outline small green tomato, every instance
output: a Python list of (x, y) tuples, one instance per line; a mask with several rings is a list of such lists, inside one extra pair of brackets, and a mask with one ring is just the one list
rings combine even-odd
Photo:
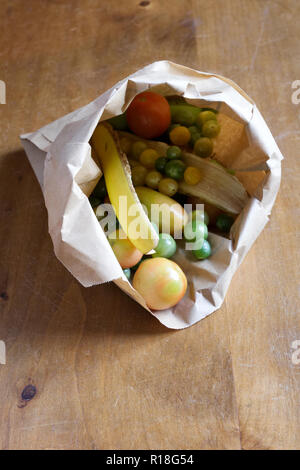
[(226, 214), (223, 214), (219, 215), (216, 221), (216, 225), (219, 230), (226, 233), (229, 232), (232, 225), (234, 221), (233, 217), (230, 216)]
[(196, 125), (197, 125), (200, 130), (206, 121), (212, 120), (216, 120), (217, 119), (216, 114), (212, 111), (207, 110), (199, 113), (196, 120)]
[(166, 164), (165, 169), (165, 173), (167, 177), (174, 179), (178, 181), (182, 180), (184, 176), (184, 172), (186, 168), (186, 166), (181, 160), (177, 159), (175, 160), (171, 160)]
[(159, 172), (154, 170), (152, 171), (151, 171), (146, 175), (145, 182), (147, 186), (153, 189), (157, 189), (159, 185), (160, 180), (162, 179), (162, 174)]
[(141, 141), (137, 141), (132, 144), (130, 154), (133, 159), (138, 160), (140, 155), (143, 151), (147, 149), (147, 146), (145, 142)]
[(170, 235), (166, 233), (163, 233), (159, 234), (159, 240), (158, 244), (155, 249), (155, 253), (151, 255), (153, 256), (151, 257), (161, 257), (168, 258), (172, 257), (175, 253), (177, 248), (176, 243), (173, 237)]
[(198, 140), (202, 137), (201, 133), (199, 131), (197, 132), (193, 132), (195, 133), (191, 134), (191, 138), (189, 143), (191, 147), (195, 147), (194, 146), (197, 141)]
[(208, 235), (208, 230), (206, 225), (204, 221), (198, 220), (191, 220), (185, 225), (184, 230), (184, 236), (186, 240), (186, 241), (191, 242), (197, 241), (203, 239), (207, 239)]
[(220, 127), (219, 123), (215, 120), (209, 120), (204, 123), (202, 127), (202, 132), (203, 136), (207, 137), (212, 138), (216, 137), (219, 133), (220, 131)]
[(206, 211), (195, 210), (191, 212), (191, 220), (195, 220), (204, 221), (204, 222), (208, 227), (209, 223), (209, 217)]
[(169, 160), (173, 160), (180, 159), (182, 154), (182, 153), (181, 149), (177, 146), (169, 146), (167, 150), (166, 155)]
[(155, 164), (155, 168), (158, 172), (163, 173), (166, 165), (168, 161), (169, 160), (165, 157), (160, 157), (156, 159)]
[(206, 240), (204, 240), (202, 247), (193, 251), (193, 255), (194, 255), (196, 259), (201, 260), (208, 258), (211, 254), (211, 247), (208, 241)]
[(208, 157), (212, 154), (213, 148), (213, 143), (211, 139), (207, 137), (201, 137), (195, 142), (194, 147), (194, 153), (200, 157), (204, 158)]

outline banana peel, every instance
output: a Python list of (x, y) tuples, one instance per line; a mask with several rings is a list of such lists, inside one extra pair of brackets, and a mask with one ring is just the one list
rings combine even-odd
[(236, 177), (231, 174), (220, 164), (216, 160), (210, 159), (202, 159), (193, 154), (188, 153), (184, 153), (182, 159), (187, 166), (193, 166), (198, 168), (201, 172), (202, 178), (198, 184), (192, 186), (183, 181), (179, 183), (179, 192), (186, 195), (197, 197), (209, 204), (213, 205), (222, 210), (228, 213), (235, 215), (239, 214), (247, 202), (249, 198), (244, 187)]
[[(241, 183), (234, 175), (230, 174), (226, 168), (216, 160), (209, 158), (203, 159), (191, 153), (182, 151), (182, 160), (188, 166), (193, 166), (199, 169), (202, 175), (202, 178), (199, 183), (193, 186), (188, 184), (183, 181), (180, 182), (178, 192), (188, 196), (198, 197), (203, 201), (216, 207), (227, 213), (234, 215), (238, 215), (245, 206), (249, 197), (244, 187)], [(125, 132), (118, 132), (120, 138), (125, 137), (134, 141), (138, 140), (146, 143), (148, 147), (156, 150), (160, 156), (165, 156), (169, 145), (163, 142), (142, 139), (132, 134)]]
[(151, 214), (151, 218), (159, 227), (160, 232), (170, 233), (172, 235), (182, 232), (182, 228), (188, 222), (188, 215), (183, 207), (173, 199), (157, 191), (143, 186), (135, 188), (137, 194), (141, 203), (146, 207), (149, 214), (154, 206), (157, 210), (156, 214), (153, 210)]
[(105, 178), (106, 185), (109, 198), (120, 223), (127, 236), (130, 240), (141, 252), (145, 254), (155, 248), (158, 242), (158, 235), (146, 214), (132, 184), (130, 167), (126, 155), (121, 150), (117, 133), (113, 130), (109, 124), (100, 123), (96, 128), (91, 139), (91, 143), (98, 159)]

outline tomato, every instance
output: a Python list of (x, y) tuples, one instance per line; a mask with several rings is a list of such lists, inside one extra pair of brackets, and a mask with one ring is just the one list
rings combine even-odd
[(203, 176), (202, 172), (196, 167), (190, 166), (188, 167), (187, 167), (184, 173), (184, 181), (189, 185), (194, 185), (198, 184), (201, 180)]
[(194, 255), (196, 259), (201, 260), (205, 259), (211, 256), (211, 247), (208, 241), (206, 240), (204, 240), (202, 247), (193, 251), (193, 255)]
[(154, 169), (155, 167), (155, 163), (159, 156), (156, 150), (150, 148), (145, 150), (140, 154), (139, 159), (140, 163), (145, 167), (149, 169)]
[(177, 181), (171, 178), (164, 178), (160, 180), (158, 187), (159, 192), (167, 196), (171, 197), (175, 195), (178, 189), (178, 185)]
[(147, 173), (147, 169), (143, 166), (139, 164), (133, 167), (131, 172), (132, 182), (134, 186), (143, 186), (145, 182), (145, 180)]
[(171, 116), (170, 107), (166, 99), (161, 95), (150, 91), (146, 91), (139, 94), (135, 97), (127, 109), (126, 116), (129, 128), (132, 132), (141, 137), (150, 139), (158, 137), (164, 133), (169, 128), (171, 121)]
[(148, 173), (146, 177), (145, 182), (147, 186), (153, 189), (157, 189), (160, 181), (162, 179), (162, 175), (161, 173), (154, 170)]
[(129, 268), (137, 264), (141, 259), (143, 255), (131, 242), (128, 238), (127, 239), (125, 233), (122, 229), (118, 229), (111, 233), (108, 238), (110, 244), (116, 257), (120, 264), (123, 269)]
[(159, 236), (159, 240), (158, 244), (155, 248), (155, 253), (152, 254), (152, 257), (159, 257), (170, 258), (175, 254), (177, 246), (175, 241), (173, 237), (170, 234), (166, 233), (160, 233)]
[(157, 258), (148, 259), (142, 262), (138, 268), (133, 278), (133, 286), (143, 297), (148, 307), (154, 310), (162, 310), (170, 308), (177, 304), (185, 294), (187, 287), (187, 280), (185, 275), (181, 268), (174, 262), (168, 259), (160, 257), (155, 257)]

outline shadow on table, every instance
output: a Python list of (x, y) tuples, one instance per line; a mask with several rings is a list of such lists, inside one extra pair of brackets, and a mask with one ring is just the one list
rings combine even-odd
[(30, 332), (39, 334), (45, 330), (50, 321), (51, 334), (59, 335), (79, 331), (83, 317), (85, 334), (92, 335), (129, 335), (164, 334), (171, 333), (153, 317), (112, 283), (85, 288), (78, 283), (55, 256), (51, 239), (48, 233), (47, 214), (41, 190), (24, 152), (20, 149), (0, 157), (0, 226), (7, 226), (7, 232), (0, 232), (0, 290), (3, 295), (0, 299), (0, 309), (9, 305), (5, 302), (13, 301), (11, 305), (15, 316), (12, 321), (18, 330), (22, 319)]
[(81, 294), (85, 302), (87, 309), (87, 320), (86, 331), (106, 331), (111, 334), (128, 335), (168, 334), (172, 330), (169, 330), (161, 324), (152, 316), (131, 298), (124, 293), (113, 283), (107, 283), (107, 284), (85, 288), (81, 287)]

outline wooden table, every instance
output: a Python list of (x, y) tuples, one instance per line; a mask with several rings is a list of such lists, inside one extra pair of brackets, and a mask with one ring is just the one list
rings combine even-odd
[[(252, 0), (166, 0), (162, 1), (106, 0), (2, 0), (0, 6), (1, 19), (0, 77), (7, 85), (6, 104), (1, 104), (0, 167), (0, 339), (6, 342), (8, 363), (0, 366), (0, 448), (8, 449), (300, 449), (300, 365), (292, 362), (293, 342), (300, 339), (299, 302), (299, 127), (300, 105), (292, 104), (292, 82), (300, 78), (299, 33), (300, 4), (297, 0), (274, 1)], [(202, 70), (216, 72), (233, 79), (256, 101), (285, 157), (281, 189), (269, 223), (234, 278), (222, 309), (191, 328), (176, 332), (167, 330), (114, 285), (102, 285), (86, 289), (80, 286), (55, 257), (47, 228), (47, 215), (41, 191), (18, 139), (18, 134), (31, 131), (89, 102), (123, 77), (154, 60), (167, 59)]]

